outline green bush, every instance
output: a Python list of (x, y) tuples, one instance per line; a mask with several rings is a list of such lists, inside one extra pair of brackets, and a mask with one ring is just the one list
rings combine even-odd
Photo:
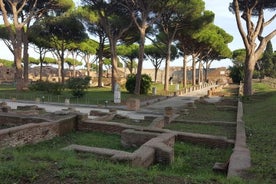
[[(151, 88), (152, 82), (152, 80), (150, 76), (146, 74), (142, 74), (141, 79), (140, 95), (141, 94), (147, 94)], [(128, 75), (126, 84), (125, 86), (126, 88), (129, 93), (134, 93), (136, 81), (136, 75), (132, 74)]]
[(230, 72), (229, 76), (231, 77), (233, 82), (236, 83), (238, 83), (244, 79), (244, 68), (243, 66), (235, 65), (234, 66), (229, 68)]
[(33, 91), (45, 91), (49, 93), (58, 95), (61, 94), (61, 93), (64, 89), (64, 85), (60, 83), (54, 83), (47, 81), (37, 81), (35, 82), (34, 82), (29, 85), (29, 89)]
[(67, 81), (67, 86), (70, 90), (71, 88), (71, 92), (74, 97), (80, 97), (84, 96), (85, 92), (85, 88), (86, 90), (89, 86), (89, 83), (91, 79), (91, 77), (87, 76), (84, 78), (79, 77), (71, 78)]

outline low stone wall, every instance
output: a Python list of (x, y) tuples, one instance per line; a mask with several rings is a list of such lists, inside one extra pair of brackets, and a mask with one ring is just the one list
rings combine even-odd
[(149, 126), (151, 128), (163, 128), (165, 125), (165, 121), (166, 117), (157, 117), (159, 118), (155, 118)]
[[(77, 130), (82, 131), (98, 131), (106, 133), (110, 133), (124, 136), (123, 137), (123, 144), (128, 145), (141, 145), (145, 141), (161, 133), (175, 133), (177, 141), (189, 142), (199, 144), (203, 144), (216, 147), (224, 147), (233, 146), (234, 142), (222, 136), (217, 136), (207, 135), (203, 134), (189, 133), (174, 131), (167, 130), (153, 127), (143, 127), (127, 125), (113, 122), (108, 122), (92, 120), (85, 120), (78, 123)], [(147, 134), (144, 139), (143, 134)]]
[(82, 131), (97, 131), (107, 133), (120, 135), (122, 131), (126, 129), (133, 128), (133, 126), (122, 124), (114, 122), (109, 122), (94, 120), (87, 120), (89, 119), (81, 121), (77, 125), (77, 130)]
[(174, 151), (173, 147), (175, 142), (175, 134), (171, 133), (164, 133), (157, 135), (157, 137), (151, 139), (146, 142), (142, 145), (135, 151), (132, 153), (111, 149), (103, 148), (91, 147), (80, 145), (71, 145), (67, 147), (63, 148), (63, 150), (73, 150), (79, 152), (87, 152), (103, 156), (107, 156), (112, 160), (118, 162), (126, 162), (133, 166), (138, 167), (142, 167), (146, 168), (155, 163), (163, 164), (167, 165), (172, 163), (174, 159)]
[(41, 118), (32, 117), (21, 115), (2, 113), (0, 113), (0, 125), (17, 126), (26, 124), (31, 123), (39, 123), (47, 121), (49, 121), (49, 120)]
[(2, 149), (8, 147), (12, 147), (21, 146), (27, 144), (32, 144), (51, 139), (54, 137), (58, 136), (63, 135), (76, 129), (77, 119), (76, 115), (74, 115), (60, 120), (51, 122), (33, 123), (23, 124), (23, 125), (5, 129), (0, 130), (0, 149)]
[(249, 168), (251, 167), (251, 159), (250, 152), (246, 144), (246, 139), (245, 124), (242, 119), (243, 115), (243, 107), (242, 102), (238, 102), (237, 122), (236, 133), (235, 147), (234, 148), (229, 161), (227, 177), (241, 177), (244, 171)]
[(160, 133), (155, 132), (143, 131), (131, 129), (127, 129), (123, 131), (122, 130), (121, 137), (121, 144), (125, 147), (139, 147), (151, 139), (156, 137), (160, 135)]
[(176, 140), (185, 142), (189, 142), (191, 143), (207, 145), (213, 147), (220, 147), (224, 148), (226, 147), (233, 146), (234, 142), (233, 140), (230, 140), (223, 136), (216, 136), (203, 134), (191, 133), (181, 132), (177, 132), (177, 135)]

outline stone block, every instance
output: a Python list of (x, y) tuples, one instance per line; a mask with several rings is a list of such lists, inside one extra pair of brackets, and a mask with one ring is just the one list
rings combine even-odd
[(121, 144), (125, 147), (138, 147), (142, 145), (151, 139), (161, 134), (158, 133), (142, 131), (137, 131), (132, 129), (128, 129), (123, 131), (122, 130), (121, 137)]
[(162, 142), (163, 141), (162, 138), (161, 138), (157, 137), (159, 138), (154, 138), (149, 141), (143, 145), (153, 148), (155, 151), (155, 161), (156, 163), (160, 163), (166, 165), (168, 165), (172, 163), (174, 159), (174, 149), (171, 147)]
[(136, 111), (140, 109), (140, 100), (139, 99), (131, 98), (127, 100), (126, 105), (128, 110)]
[(134, 159), (132, 161), (132, 166), (142, 167), (146, 168), (153, 164), (155, 160), (155, 150), (153, 148), (146, 146), (141, 146), (140, 148), (136, 150), (133, 154), (134, 154)]
[(173, 113), (173, 108), (169, 106), (167, 107), (165, 107), (164, 110), (164, 116), (171, 117), (172, 117), (174, 112)]

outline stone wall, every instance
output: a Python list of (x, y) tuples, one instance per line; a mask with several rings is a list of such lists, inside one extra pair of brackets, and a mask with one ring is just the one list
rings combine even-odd
[[(57, 136), (60, 136), (72, 131), (76, 130), (77, 118), (77, 117), (78, 116), (74, 115), (57, 121), (48, 122), (30, 123), (10, 128), (0, 130), (0, 149), (2, 149), (8, 147), (12, 147), (21, 146), (27, 144), (32, 144), (51, 139)], [(18, 118), (17, 116), (13, 121), (15, 123)], [(16, 123), (17, 125), (20, 124), (20, 120), (19, 123)], [(2, 117), (1, 120), (2, 122)]]
[[(161, 164), (168, 165), (172, 163), (174, 159), (174, 148), (173, 148), (175, 141), (175, 134), (171, 133), (156, 133), (154, 138), (151, 138), (144, 143), (136, 150), (133, 153), (111, 149), (104, 148), (92, 147), (80, 145), (71, 145), (67, 147), (63, 148), (63, 150), (73, 150), (79, 152), (87, 152), (102, 156), (105, 156), (116, 162), (124, 162), (128, 163), (132, 166), (137, 167), (142, 167), (146, 168), (153, 164), (157, 163)], [(138, 134), (140, 133), (135, 132)]]
[(122, 124), (121, 123), (109, 122), (93, 120), (84, 120), (78, 123), (77, 130), (82, 131), (97, 131), (106, 133), (110, 133), (120, 135), (122, 135), (123, 139), (123, 145), (135, 145), (139, 146), (151, 138), (156, 137), (157, 134), (164, 133), (175, 133), (177, 141), (189, 142), (197, 144), (202, 144), (215, 147), (224, 147), (233, 146), (234, 142), (222, 136), (216, 136), (201, 134), (172, 131), (164, 129), (151, 127), (145, 127), (141, 128), (141, 127)]
[(235, 145), (229, 161), (229, 163), (227, 177), (241, 177), (243, 173), (245, 170), (250, 168), (251, 166), (251, 160), (250, 151), (248, 147), (247, 148), (246, 140), (245, 123), (242, 119), (243, 115), (243, 107), (242, 102), (239, 102), (238, 105), (237, 119), (236, 136)]
[(77, 126), (77, 130), (82, 131), (97, 131), (107, 133), (116, 134), (120, 135), (123, 130), (131, 128), (133, 126), (118, 123), (114, 122), (109, 122), (93, 120), (84, 120), (80, 122), (79, 122)]
[(231, 140), (230, 140), (223, 136), (216, 136), (203, 134), (193, 133), (182, 132), (178, 132), (176, 139), (179, 141), (188, 142), (198, 144), (207, 145), (211, 147), (220, 147), (224, 148), (226, 147), (233, 146), (234, 142)]
[(32, 117), (21, 115), (15, 115), (17, 114), (12, 115), (9, 113), (10, 114), (4, 113), (0, 113), (0, 125), (17, 126), (18, 126), (30, 123), (39, 123), (49, 121), (49, 120), (41, 118), (36, 117)]

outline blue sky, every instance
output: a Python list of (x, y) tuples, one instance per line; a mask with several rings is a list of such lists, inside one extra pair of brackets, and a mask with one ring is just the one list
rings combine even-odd
[[(237, 49), (244, 48), (244, 45), (237, 27), (235, 16), (228, 10), (229, 4), (229, 3), (233, 1), (229, 0), (205, 0), (205, 9), (213, 11), (215, 13), (215, 17), (214, 24), (220, 27), (226, 31), (226, 32), (234, 37), (233, 41), (228, 45), (229, 47), (232, 51)], [(216, 61), (215, 60), (211, 66), (212, 67), (223, 66), (227, 66), (231, 65), (231, 60), (230, 62), (227, 58), (226, 60)], [(264, 33), (266, 33), (270, 32), (274, 29), (276, 28), (276, 20), (273, 21), (264, 31)], [(274, 12), (266, 12), (265, 15), (267, 15), (264, 20), (267, 20), (272, 17), (272, 15), (276, 13)], [(276, 50), (276, 38), (274, 37), (271, 41), (273, 45), (273, 49)]]
[[(229, 44), (229, 48), (232, 50), (238, 49), (240, 48), (244, 48), (244, 46), (239, 32), (238, 31), (235, 18), (233, 14), (228, 10), (229, 2), (230, 4), (231, 0), (205, 0), (205, 2), (206, 10), (210, 10), (214, 12), (215, 14), (215, 22), (214, 20), (215, 25), (219, 26), (234, 37), (234, 40)], [(0, 41), (0, 58), (4, 58), (6, 59), (13, 60), (13, 57), (11, 53), (6, 47), (3, 43), (4, 42)], [(227, 68), (230, 64), (231, 66), (231, 61), (229, 59), (225, 59), (227, 60), (215, 61), (213, 62), (211, 66), (212, 67), (226, 66)], [(265, 33), (270, 32), (274, 29), (276, 28), (276, 20), (274, 20), (274, 22), (269, 26), (265, 29)], [(182, 58), (171, 63), (172, 66), (181, 66), (182, 64)], [(153, 68), (150, 62), (146, 61), (145, 63), (144, 61), (144, 68)], [(269, 15), (264, 19), (268, 20), (275, 12), (269, 12), (264, 15)], [(274, 50), (276, 50), (276, 40), (275, 36), (272, 40), (272, 42)], [(30, 54), (32, 57), (33, 53), (30, 48)], [(2, 23), (2, 17), (0, 17), (0, 23)]]

